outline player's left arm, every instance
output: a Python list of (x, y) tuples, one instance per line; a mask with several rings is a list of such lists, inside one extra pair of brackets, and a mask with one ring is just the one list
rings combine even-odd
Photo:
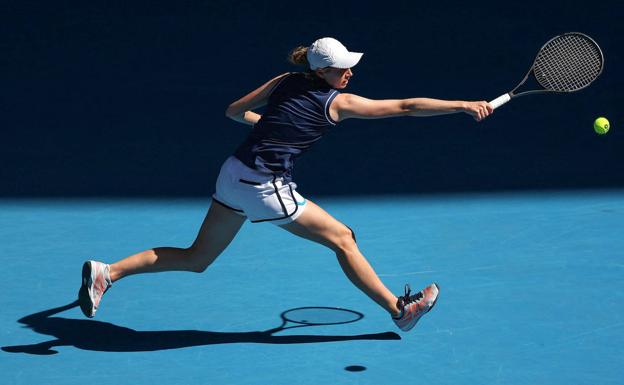
[(483, 101), (470, 102), (468, 101), (455, 101), (426, 98), (395, 99), (379, 100), (368, 99), (354, 94), (338, 94), (330, 106), (330, 113), (335, 121), (339, 121), (350, 118), (369, 119), (374, 119), (403, 116), (433, 116), (463, 112), (472, 116), (478, 121), (483, 119), (493, 112), (492, 108), (487, 102)]
[(261, 86), (234, 102), (230, 104), (226, 110), (225, 115), (229, 118), (245, 124), (254, 125), (261, 117), (261, 115), (254, 112), (252, 110), (266, 105), (269, 97), (275, 86), (285, 77), (290, 73), (285, 73), (270, 80)]

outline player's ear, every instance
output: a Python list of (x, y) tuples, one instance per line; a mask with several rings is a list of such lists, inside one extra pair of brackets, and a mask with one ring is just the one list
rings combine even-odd
[(323, 79), (325, 79), (325, 76), (328, 69), (328, 67), (324, 67), (326, 68), (321, 68), (314, 70), (317, 76)]

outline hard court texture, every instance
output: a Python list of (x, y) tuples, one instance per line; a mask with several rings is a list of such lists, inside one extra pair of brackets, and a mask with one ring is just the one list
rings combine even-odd
[[(453, 195), (320, 199), (315, 201), (356, 232), (359, 246), (387, 286), (400, 295), (406, 282), (416, 291), (435, 280), (442, 288), (437, 306), (409, 334), (398, 331), (387, 314), (349, 283), (331, 251), (268, 224), (246, 225), (223, 255), (203, 274), (176, 272), (133, 276), (117, 282), (105, 296), (95, 319), (85, 319), (75, 304), (82, 262), (88, 258), (111, 262), (144, 249), (160, 246), (186, 247), (193, 241), (210, 200), (11, 200), (0, 201), (0, 253), (4, 273), (0, 285), (0, 384), (79, 384), (92, 383), (137, 384), (462, 384), (623, 384), (624, 377), (624, 191), (529, 192), (493, 195)], [(303, 306), (343, 307), (365, 314), (358, 322), (342, 325), (303, 327), (271, 333), (265, 332), (280, 325), (282, 311)]]

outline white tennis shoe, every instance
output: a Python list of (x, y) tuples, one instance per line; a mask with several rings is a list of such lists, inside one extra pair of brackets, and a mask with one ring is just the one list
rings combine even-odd
[(82, 281), (78, 296), (80, 307), (85, 316), (91, 318), (95, 315), (102, 297), (105, 292), (112, 286), (112, 282), (110, 278), (110, 269), (109, 265), (95, 261), (88, 261), (83, 264), (82, 273)]
[(410, 296), (411, 290), (409, 285), (405, 285), (405, 295), (398, 298), (397, 306), (402, 312), (398, 318), (392, 318), (396, 325), (403, 331), (408, 331), (413, 328), (421, 317), (433, 308), (437, 300), (439, 292), (439, 288), (437, 284), (434, 283), (414, 295)]

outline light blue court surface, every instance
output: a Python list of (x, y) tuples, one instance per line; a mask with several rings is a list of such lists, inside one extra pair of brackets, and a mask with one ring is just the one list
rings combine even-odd
[[(624, 384), (624, 191), (592, 192), (584, 191), (490, 195), (321, 199), (316, 202), (355, 230), (360, 247), (389, 288), (399, 294), (408, 281), (417, 290), (435, 280), (442, 287), (437, 307), (408, 334), (397, 330), (387, 315), (348, 282), (331, 252), (318, 245), (297, 238), (269, 224), (245, 225), (228, 250), (203, 274), (175, 272), (130, 277), (115, 284), (105, 297), (95, 320), (85, 319), (77, 308), (70, 306), (76, 297), (83, 259), (98, 258), (109, 262), (154, 246), (186, 246), (192, 241), (210, 202), (187, 200), (138, 201), (134, 200), (4, 201), (0, 204), (0, 255), (3, 275), (0, 285), (1, 325), (0, 384), (435, 384)], [(273, 333), (262, 332), (280, 326), (282, 311), (303, 306), (341, 306), (364, 314), (364, 318), (351, 324), (297, 328)]]

